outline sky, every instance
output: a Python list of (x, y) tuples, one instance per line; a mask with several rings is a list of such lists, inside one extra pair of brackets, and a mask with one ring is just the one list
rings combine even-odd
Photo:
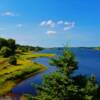
[(60, 47), (65, 45), (66, 44), (70, 46), (77, 47), (83, 47), (100, 46), (100, 0), (0, 0), (0, 37), (8, 38), (12, 38), (16, 39), (16, 42), (20, 44), (27, 45), (37, 46), (50, 47)]

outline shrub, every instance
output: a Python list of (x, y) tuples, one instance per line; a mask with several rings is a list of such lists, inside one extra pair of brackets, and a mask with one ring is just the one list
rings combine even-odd
[(2, 57), (8, 57), (12, 54), (11, 49), (5, 46), (1, 48), (0, 54), (4, 56)]
[(9, 63), (13, 65), (16, 65), (17, 64), (17, 60), (15, 56), (11, 56), (9, 59)]

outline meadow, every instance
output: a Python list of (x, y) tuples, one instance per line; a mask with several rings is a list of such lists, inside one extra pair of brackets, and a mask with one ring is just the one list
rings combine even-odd
[(33, 58), (44, 57), (52, 57), (55, 55), (53, 54), (37, 54), (35, 53), (34, 55), (32, 51), (29, 52), (26, 52), (16, 53), (17, 63), (18, 64), (14, 65), (9, 64), (8, 59), (9, 61), (9, 58), (5, 58), (1, 56), (0, 57), (0, 95), (4, 95), (10, 92), (11, 92), (12, 88), (14, 87), (20, 82), (34, 75), (47, 69), (46, 66), (43, 65), (32, 61)]

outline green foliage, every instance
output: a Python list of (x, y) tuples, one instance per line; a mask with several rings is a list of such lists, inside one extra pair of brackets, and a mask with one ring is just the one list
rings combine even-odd
[[(68, 93), (67, 89), (68, 90), (69, 89), (70, 90), (69, 94), (71, 91), (71, 87), (75, 88), (77, 87), (73, 87), (73, 84), (72, 86), (70, 85), (72, 82), (72, 80), (67, 77), (66, 77), (60, 74), (62, 73), (58, 72), (54, 72), (56, 73), (52, 73), (49, 77), (48, 75), (44, 77), (46, 78), (45, 79), (44, 82), (43, 87), (38, 87), (39, 89), (40, 96), (37, 98), (41, 98), (41, 100), (53, 100), (51, 99), (56, 100), (64, 100), (65, 97), (66, 99), (67, 100), (68, 96), (67, 97)], [(70, 87), (67, 87), (68, 84)]]
[(16, 43), (14, 39), (8, 39), (7, 43), (8, 41), (8, 47), (11, 48), (13, 54), (14, 52), (15, 54), (16, 44)]
[(9, 40), (2, 38), (0, 38), (0, 46), (1, 54), (5, 57), (7, 57), (14, 54), (15, 52), (16, 47), (15, 40), (13, 39), (7, 39)]
[[(83, 75), (81, 75), (73, 76), (72, 73), (73, 72), (78, 68), (77, 65), (76, 59), (75, 58), (72, 52), (68, 50), (65, 49), (62, 56), (58, 57), (57, 57), (51, 61), (51, 64), (58, 67), (59, 69), (60, 70), (49, 75), (46, 75), (44, 79), (43, 85), (42, 86), (38, 86), (38, 94), (36, 98), (35, 96), (35, 100), (96, 100), (97, 96), (99, 99), (97, 100), (100, 100), (100, 99), (97, 94), (98, 94), (98, 91), (99, 87), (96, 81), (96, 80), (95, 76), (88, 77)], [(34, 100), (33, 98), (32, 100)]]
[[(0, 38), (0, 50), (4, 47), (8, 47), (11, 51), (11, 55), (14, 55), (18, 49), (19, 51), (23, 52), (34, 51), (38, 51), (44, 49), (41, 47), (37, 47), (29, 46), (25, 46), (17, 44), (16, 45), (16, 41), (13, 39), (8, 39)], [(18, 53), (19, 52), (17, 52), (17, 53)], [(5, 58), (5, 55), (4, 56)]]
[(56, 66), (59, 68), (60, 68), (60, 70), (66, 74), (70, 74), (71, 73), (78, 68), (77, 66), (77, 62), (74, 55), (69, 49), (67, 50), (65, 49), (67, 48), (65, 48), (62, 56), (57, 56), (57, 57), (52, 59), (50, 63), (51, 65)]
[(37, 47), (29, 46), (25, 45), (27, 46), (23, 45), (25, 46), (17, 44), (16, 47), (18, 49), (22, 51), (22, 52), (33, 51), (39, 51), (44, 49), (41, 47)]
[(12, 54), (11, 49), (5, 46), (1, 48), (0, 53), (3, 57), (8, 57)]
[(11, 56), (9, 59), (9, 63), (13, 65), (16, 65), (17, 64), (17, 60), (15, 56)]
[[(80, 76), (75, 77), (75, 79), (70, 78), (66, 76), (59, 72), (54, 72), (56, 73), (53, 73), (50, 75), (45, 76), (45, 78), (42, 88), (41, 86), (37, 88), (39, 89), (39, 94), (37, 98), (39, 98), (36, 100), (93, 100), (93, 99), (95, 96), (97, 92), (98, 88), (98, 86), (95, 80), (91, 80), (91, 78), (87, 78), (86, 76), (81, 76), (80, 80), (79, 80), (80, 82), (80, 84), (76, 82), (78, 81), (75, 80), (79, 79), (79, 78)], [(81, 80), (83, 80), (86, 82), (84, 83), (86, 84), (81, 83)], [(83, 84), (83, 86), (81, 85)]]
[(0, 49), (4, 46), (8, 46), (8, 43), (6, 39), (2, 38), (0, 38)]

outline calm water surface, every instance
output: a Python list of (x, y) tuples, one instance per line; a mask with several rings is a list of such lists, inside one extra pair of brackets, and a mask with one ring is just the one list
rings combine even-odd
[[(81, 74), (85, 75), (83, 74), (88, 75), (95, 74), (99, 83), (100, 83), (100, 51), (97, 51), (92, 49), (88, 49), (80, 48), (82, 49), (74, 48), (72, 49), (71, 49), (74, 53), (78, 62), (79, 62), (78, 65), (79, 69), (74, 73), (77, 74)], [(46, 58), (38, 58), (34, 60), (33, 61), (43, 64), (48, 67), (48, 70), (47, 70), (32, 77), (25, 80), (19, 84), (14, 88), (13, 88), (12, 92), (19, 95), (30, 93), (34, 95), (36, 94), (36, 89), (32, 86), (32, 82), (33, 83), (40, 85), (42, 84), (43, 79), (43, 75), (51, 73), (57, 70), (58, 69), (54, 66), (50, 66), (49, 63), (50, 59)], [(54, 53), (58, 55), (62, 55), (63, 50), (61, 49), (53, 49), (49, 50), (44, 50), (39, 53)]]

